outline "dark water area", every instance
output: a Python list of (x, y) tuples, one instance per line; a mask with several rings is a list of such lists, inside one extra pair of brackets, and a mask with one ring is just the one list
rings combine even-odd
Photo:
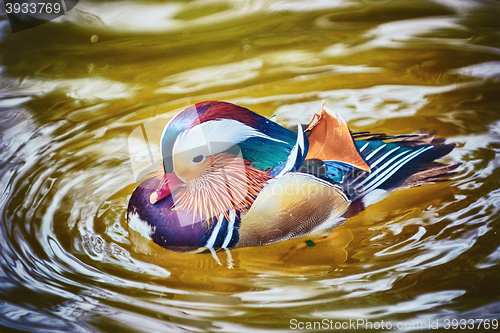
[[(285, 1), (80, 1), (74, 9), (54, 21), (13, 34), (3, 8), (0, 22), (0, 332), (22, 331), (33, 332), (258, 332), (298, 330), (310, 323), (327, 321), (335, 331), (349, 331), (348, 321), (390, 322), (395, 326), (377, 331), (427, 331), (431, 322), (443, 329), (469, 325), (466, 331), (492, 331), (500, 316), (500, 2), (472, 0), (394, 1), (387, 0)], [(138, 134), (144, 124), (158, 158), (158, 137), (164, 124), (181, 109), (203, 100), (224, 100), (245, 106), (286, 126), (308, 122), (324, 101), (355, 130), (397, 134), (432, 129), (458, 146), (444, 161), (463, 164), (448, 182), (395, 192), (323, 236), (301, 238), (262, 247), (220, 251), (214, 255), (179, 253), (162, 249), (128, 228), (125, 216), (128, 201), (148, 155)], [(304, 240), (313, 240), (317, 246), (304, 246)]]

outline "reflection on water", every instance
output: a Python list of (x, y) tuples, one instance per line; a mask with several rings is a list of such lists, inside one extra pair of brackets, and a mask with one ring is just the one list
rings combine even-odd
[[(0, 300), (0, 326), (7, 330), (88, 332), (93, 331), (261, 331), (290, 329), (290, 320), (307, 321), (363, 319), (413, 323), (449, 319), (500, 318), (500, 237), (500, 121), (498, 93), (500, 86), (499, 4), (494, 1), (387, 1), (287, 1), (213, 1), (209, 2), (125, 1), (81, 1), (70, 13), (53, 22), (12, 35), (5, 14), (0, 18)], [(148, 154), (132, 134), (142, 124), (148, 126), (168, 121), (179, 110), (193, 103), (208, 99), (233, 101), (267, 116), (275, 115), (283, 126), (309, 121), (323, 98), (353, 129), (394, 134), (426, 129), (459, 144), (446, 160), (464, 163), (452, 181), (396, 192), (328, 233), (265, 246), (197, 255), (165, 251), (127, 228), (124, 212), (139, 172), (130, 156), (148, 158)], [(315, 247), (307, 246), (307, 239), (314, 239)]]

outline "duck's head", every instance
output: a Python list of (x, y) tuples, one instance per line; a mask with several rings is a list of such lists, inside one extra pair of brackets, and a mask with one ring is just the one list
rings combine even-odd
[(227, 217), (230, 212), (244, 212), (249, 209), (257, 195), (269, 179), (284, 167), (297, 141), (297, 134), (245, 108), (226, 102), (207, 101), (193, 105), (177, 115), (166, 125), (161, 138), (161, 150), (163, 169), (163, 176), (158, 186), (149, 196), (150, 204), (156, 205), (171, 195), (173, 204), (171, 210), (177, 211), (177, 215), (187, 217), (184, 223), (189, 224)]

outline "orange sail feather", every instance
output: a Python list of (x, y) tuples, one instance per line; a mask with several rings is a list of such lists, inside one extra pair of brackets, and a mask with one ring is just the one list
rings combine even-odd
[(372, 170), (360, 155), (355, 146), (354, 141), (346, 124), (341, 120), (326, 112), (325, 102), (323, 103), (321, 115), (316, 115), (310, 123), (308, 128), (311, 132), (309, 138), (309, 150), (306, 159), (320, 159), (324, 161), (335, 161), (342, 162), (364, 171), (370, 172)]

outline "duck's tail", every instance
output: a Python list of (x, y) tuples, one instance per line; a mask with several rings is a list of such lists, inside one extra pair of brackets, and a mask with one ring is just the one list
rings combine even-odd
[(383, 134), (372, 134), (364, 132), (362, 133), (353, 133), (356, 146), (361, 155), (371, 168), (370, 173), (355, 170), (348, 173), (344, 179), (343, 187), (353, 201), (362, 198), (374, 190), (381, 189), (386, 191), (417, 186), (439, 182), (454, 174), (454, 170), (461, 164), (445, 164), (434, 161), (451, 152), (456, 144), (446, 144), (444, 139), (436, 139), (434, 132), (425, 133), (421, 132), (408, 135), (387, 136)]

